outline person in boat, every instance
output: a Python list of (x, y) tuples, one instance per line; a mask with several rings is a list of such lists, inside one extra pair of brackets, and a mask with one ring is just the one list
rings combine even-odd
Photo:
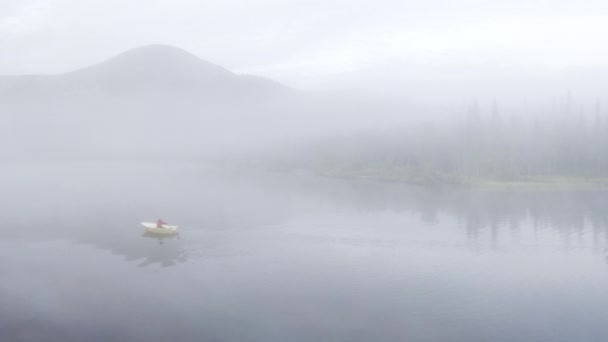
[(156, 222), (157, 229), (158, 228), (165, 228), (163, 227), (166, 223), (167, 225), (167, 223), (160, 219)]

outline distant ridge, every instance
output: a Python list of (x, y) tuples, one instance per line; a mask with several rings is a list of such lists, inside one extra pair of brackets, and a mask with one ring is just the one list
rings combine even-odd
[(203, 155), (221, 157), (227, 153), (244, 153), (248, 151), (290, 147), (293, 143), (321, 135), (333, 136), (338, 132), (368, 126), (367, 118), (396, 112), (390, 107), (384, 107), (362, 100), (363, 96), (321, 96), (290, 88), (266, 78), (249, 75), (239, 75), (213, 63), (208, 62), (185, 50), (165, 45), (149, 45), (129, 50), (97, 64), (67, 73), (51, 75), (0, 76), (0, 159), (23, 158), (95, 159), (146, 158), (198, 158)]
[(219, 77), (231, 77), (236, 75), (222, 67), (208, 62), (185, 50), (167, 45), (149, 45), (129, 50), (98, 64), (69, 73), (76, 74), (96, 72), (108, 72), (114, 74), (123, 73), (140, 74), (176, 74), (182, 76), (190, 75), (194, 76)]
[(85, 92), (89, 90), (96, 93), (103, 92), (128, 94), (134, 92), (150, 91), (173, 92), (192, 92), (213, 97), (219, 96), (227, 100), (232, 96), (246, 96), (251, 97), (271, 95), (275, 92), (283, 92), (289, 88), (267, 78), (248, 75), (238, 75), (218, 65), (208, 62), (185, 50), (167, 45), (148, 45), (129, 50), (109, 59), (94, 65), (63, 74), (47, 75), (32, 75), (0, 76), (0, 97), (12, 97), (21, 98), (35, 96), (61, 95), (62, 92)]

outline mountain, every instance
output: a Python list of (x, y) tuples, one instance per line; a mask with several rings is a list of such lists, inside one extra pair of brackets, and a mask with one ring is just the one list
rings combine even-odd
[(220, 66), (207, 62), (184, 50), (166, 45), (151, 45), (130, 50), (108, 60), (86, 68), (63, 74), (49, 75), (0, 76), (0, 96), (6, 100), (27, 98), (34, 95), (43, 97), (69, 95), (74, 93), (117, 94), (130, 95), (149, 92), (159, 92), (172, 94), (187, 92), (216, 99), (218, 96), (227, 98), (246, 95), (254, 96), (270, 95), (274, 92), (288, 92), (288, 88), (273, 81), (265, 78), (246, 75), (237, 75)]
[(0, 76), (0, 144), (0, 157), (31, 156), (35, 157), (64, 158), (91, 156), (109, 156), (194, 155), (221, 148), (251, 145), (252, 141), (262, 141), (271, 137), (264, 129), (271, 126), (276, 128), (293, 121), (294, 115), (287, 117), (285, 108), (297, 102), (298, 92), (266, 78), (247, 75), (238, 75), (220, 66), (207, 62), (184, 50), (164, 45), (152, 45), (131, 50), (96, 65), (64, 74), (44, 75)]
[(263, 77), (236, 74), (220, 66), (207, 62), (184, 50), (164, 45), (153, 45), (133, 49), (95, 65), (63, 74), (49, 75), (0, 76), (0, 159), (5, 158), (190, 158), (254, 150), (265, 152), (274, 148), (289, 149), (300, 142), (321, 136), (330, 136), (371, 126), (378, 127), (382, 117), (400, 115), (405, 111), (394, 106), (366, 100), (363, 95), (316, 94), (295, 90)]
[(71, 76), (92, 75), (112, 75), (121, 77), (128, 76), (132, 78), (139, 77), (165, 77), (177, 80), (209, 78), (229, 78), (237, 76), (223, 67), (202, 60), (193, 54), (181, 49), (165, 45), (150, 45), (130, 50), (108, 60), (92, 66), (70, 73)]

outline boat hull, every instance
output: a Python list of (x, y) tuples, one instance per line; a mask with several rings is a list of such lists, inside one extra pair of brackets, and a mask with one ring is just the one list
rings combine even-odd
[(144, 232), (148, 234), (159, 236), (166, 236), (177, 235), (178, 233), (177, 229), (160, 228), (154, 227), (156, 228), (146, 228)]
[(166, 236), (177, 235), (178, 233), (178, 226), (163, 225), (162, 227), (158, 227), (156, 223), (144, 222), (140, 223), (146, 228), (144, 232), (149, 235), (158, 236)]

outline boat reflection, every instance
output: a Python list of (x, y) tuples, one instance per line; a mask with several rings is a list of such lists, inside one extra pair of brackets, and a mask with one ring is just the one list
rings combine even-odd
[(167, 239), (179, 239), (179, 234), (157, 234), (146, 231), (142, 234), (142, 237), (154, 239), (157, 239), (160, 245), (161, 244), (162, 245), (164, 240)]
[(77, 240), (81, 243), (92, 245), (103, 250), (109, 251), (114, 255), (119, 256), (123, 256), (125, 261), (129, 262), (136, 261), (141, 261), (136, 265), (139, 267), (145, 267), (153, 265), (158, 265), (164, 268), (177, 265), (186, 261), (188, 252), (184, 250), (178, 236), (159, 236), (156, 234), (144, 233), (141, 235), (126, 235), (122, 234), (110, 235), (92, 235), (82, 236)]
[(141, 267), (145, 267), (150, 265), (159, 264), (162, 268), (167, 267), (174, 266), (180, 263), (187, 261), (187, 252), (183, 249), (181, 247), (177, 240), (179, 240), (178, 235), (172, 236), (159, 236), (155, 234), (145, 233), (141, 236), (145, 239), (146, 243), (151, 240), (158, 240), (158, 244), (149, 244), (141, 245), (141, 248), (129, 250), (128, 258), (137, 255), (134, 259), (144, 259), (136, 266)]

